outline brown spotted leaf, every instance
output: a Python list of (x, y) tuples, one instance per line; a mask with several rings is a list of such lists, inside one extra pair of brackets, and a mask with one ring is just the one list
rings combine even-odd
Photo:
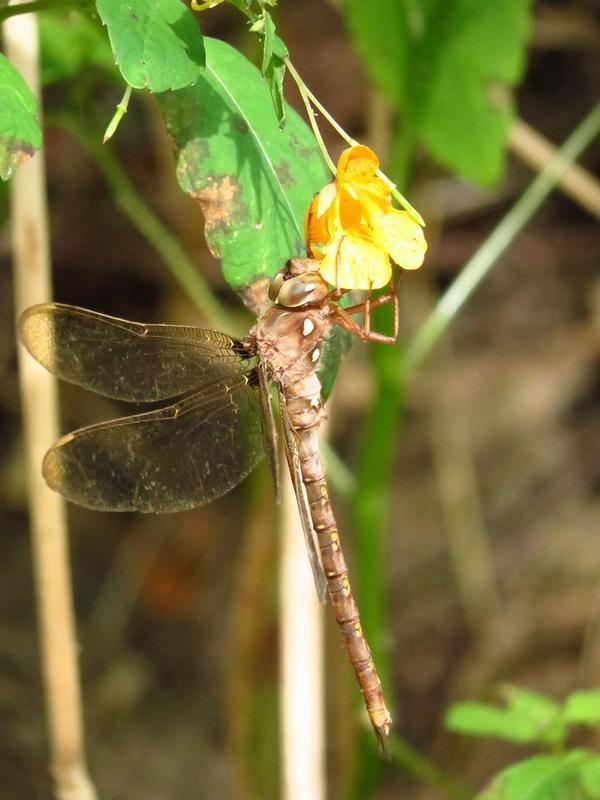
[(193, 87), (159, 95), (158, 99), (176, 150), (178, 180), (182, 188), (200, 203), (205, 221), (205, 235), (212, 253), (221, 259), (224, 276), (234, 290), (243, 290), (262, 277), (272, 276), (290, 256), (304, 255), (303, 218), (310, 199), (329, 179), (313, 135), (298, 115), (289, 108), (286, 129), (280, 129), (267, 83), (256, 68), (241, 54), (223, 42), (205, 38), (206, 68)]
[(37, 119), (37, 104), (29, 88), (21, 76), (4, 56), (0, 54), (0, 179), (7, 180), (21, 162), (32, 156), (41, 145), (42, 134)]

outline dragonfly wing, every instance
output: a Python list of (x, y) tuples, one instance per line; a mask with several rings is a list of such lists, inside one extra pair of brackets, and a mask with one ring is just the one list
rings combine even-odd
[(130, 401), (157, 401), (175, 397), (216, 379), (239, 375), (248, 369), (251, 356), (240, 341), (216, 331), (184, 326), (144, 324), (123, 320), (73, 306), (49, 303), (33, 306), (24, 312), (19, 321), (20, 336), (28, 351), (50, 372), (60, 378), (109, 397)]
[(263, 443), (269, 467), (273, 480), (277, 503), (281, 503), (281, 479), (279, 467), (279, 457), (277, 445), (278, 439), (276, 424), (273, 412), (272, 401), (267, 374), (263, 363), (259, 361), (257, 368), (257, 372), (259, 380), (261, 407), (261, 417), (263, 437)]
[(87, 508), (118, 511), (171, 512), (193, 508), (221, 496), (236, 485), (252, 470), (263, 455), (259, 401), (251, 376), (242, 375), (227, 381), (219, 381), (173, 405), (157, 410), (83, 428), (58, 440), (46, 454), (43, 464), (43, 474), (50, 487), (72, 501)]
[(303, 531), (311, 568), (319, 601), (324, 604), (328, 601), (328, 586), (322, 563), (315, 531), (313, 527), (311, 514), (303, 484), (296, 435), (290, 423), (284, 397), (279, 391), (279, 400), (285, 451), (292, 483), (296, 497)]

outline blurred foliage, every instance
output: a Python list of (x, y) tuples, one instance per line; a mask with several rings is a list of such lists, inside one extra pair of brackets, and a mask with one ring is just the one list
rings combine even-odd
[(116, 75), (114, 56), (106, 36), (98, 24), (86, 15), (75, 12), (58, 12), (43, 13), (39, 15), (41, 57), (41, 76), (43, 84), (49, 84), (64, 79), (77, 79), (86, 71), (93, 69), (101, 70), (105, 73)]
[(423, 143), (432, 157), (452, 171), (481, 183), (494, 183), (502, 176), (507, 135), (514, 116), (513, 103), (507, 88), (516, 85), (523, 76), (527, 41), (530, 29), (530, 0), (507, 0), (503, 2), (481, 2), (477, 0), (421, 0), (417, 2), (397, 2), (393, 0), (346, 0), (344, 7), (351, 37), (369, 75), (398, 111), (401, 119), (398, 148), (404, 155), (403, 167), (416, 143)]
[[(207, 68), (195, 19), (180, 1), (122, 3), (105, 0), (96, 4), (111, 38), (122, 76), (132, 86), (159, 91), (171, 87), (185, 87), (158, 99), (178, 146), (179, 176), (184, 190), (194, 196), (202, 195), (208, 214), (207, 239), (214, 253), (223, 259), (224, 276), (234, 289), (249, 285), (255, 277), (271, 275), (289, 255), (302, 250), (302, 217), (305, 200), (328, 179), (313, 139), (301, 119), (285, 105), (282, 92), (287, 49), (264, 2), (250, 21), (261, 41), (260, 72), (243, 56), (222, 43), (206, 38)], [(452, 173), (484, 184), (498, 181), (503, 175), (507, 137), (515, 112), (510, 90), (522, 80), (531, 21), (529, 0), (485, 3), (474, 0), (369, 0), (346, 0), (342, 8), (354, 47), (362, 59), (365, 71), (398, 113), (400, 125), (393, 158), (399, 183), (404, 186), (420, 149)], [(571, 693), (563, 705), (535, 692), (511, 689), (505, 708), (474, 702), (453, 705), (446, 718), (449, 729), (474, 736), (491, 736), (511, 742), (540, 744), (552, 753), (532, 757), (499, 772), (492, 785), (480, 795), (482, 800), (589, 800), (600, 797), (599, 757), (586, 749), (557, 753), (573, 726), (600, 724), (600, 697), (597, 691)], [(356, 489), (351, 497), (355, 564), (364, 627), (389, 692), (394, 676), (390, 656), (390, 632), (397, 622), (387, 606), (388, 511), (394, 498), (391, 482), (396, 447), (404, 421), (406, 389), (400, 349), (376, 347), (372, 349), (373, 396), (358, 457)], [(79, 13), (41, 13), (42, 77), (46, 84), (67, 79), (74, 85), (95, 69), (113, 82), (117, 73), (108, 39), (98, 21)], [(273, 685), (266, 680), (256, 692), (256, 750), (254, 754), (259, 796), (274, 796), (277, 786)], [(23, 133), (35, 140), (35, 110), (0, 56), (0, 95), (19, 102), (0, 106), (0, 136), (10, 128), (11, 159)], [(387, 767), (378, 758), (370, 731), (361, 731), (353, 741), (358, 763), (352, 787), (357, 800), (373, 796)], [(334, 361), (322, 382), (327, 395), (348, 339), (342, 332), (330, 349)], [(425, 784), (437, 785), (444, 796), (467, 796), (433, 781), (425, 769), (412, 771)], [(385, 308), (375, 315), (378, 330), (390, 325)], [(125, 182), (113, 168), (115, 199)], [(232, 3), (247, 15), (252, 3), (237, 0)], [(411, 753), (402, 765), (409, 773), (417, 758)], [(0, 185), (0, 215), (7, 194)], [(136, 209), (137, 220), (145, 214), (141, 199)], [(156, 248), (161, 237), (146, 236)], [(230, 182), (231, 195), (219, 191)], [(66, 105), (72, 98), (67, 90), (62, 98)], [(310, 25), (302, 37), (310, 43)]]
[(490, 787), (476, 796), (481, 800), (597, 800), (600, 796), (600, 755), (589, 750), (577, 749), (563, 752), (571, 725), (600, 725), (600, 690), (575, 691), (568, 696), (563, 705), (537, 692), (510, 686), (502, 691), (507, 703), (505, 708), (479, 702), (463, 702), (452, 705), (446, 715), (446, 726), (454, 732), (475, 736), (490, 736), (521, 744), (536, 743), (555, 754), (530, 757), (503, 770), (493, 779)]

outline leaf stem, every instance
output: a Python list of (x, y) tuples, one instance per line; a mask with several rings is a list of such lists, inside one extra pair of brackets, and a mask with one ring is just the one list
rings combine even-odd
[(406, 376), (420, 366), (435, 344), (502, 254), (531, 218), (558, 183), (561, 177), (582, 152), (600, 132), (600, 102), (592, 110), (577, 127), (522, 195), (464, 267), (409, 343), (402, 360), (402, 370)]
[(121, 100), (117, 106), (116, 112), (110, 121), (105, 132), (103, 139), (103, 144), (106, 144), (112, 137), (116, 131), (122, 119), (127, 112), (128, 106), (132, 91), (132, 85), (127, 85), (125, 92)]

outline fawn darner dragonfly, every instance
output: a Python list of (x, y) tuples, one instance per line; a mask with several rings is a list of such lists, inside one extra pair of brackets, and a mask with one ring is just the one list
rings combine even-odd
[[(20, 336), (27, 349), (45, 368), (58, 377), (108, 397), (133, 402), (176, 401), (155, 410), (86, 427), (62, 437), (47, 452), (41, 469), (49, 486), (69, 500), (87, 508), (119, 511), (174, 512), (202, 505), (234, 488), (255, 466), (266, 452), (277, 483), (276, 428), (269, 387), (273, 381), (279, 397), (279, 412), (285, 450), (319, 599), (331, 602), (373, 726), (380, 740), (388, 733), (391, 720), (367, 642), (362, 633), (318, 449), (317, 430), (325, 415), (317, 371), (326, 335), (336, 323), (364, 339), (386, 342), (396, 339), (370, 330), (370, 308), (393, 301), (397, 335), (398, 306), (395, 291), (345, 310), (338, 305), (339, 291), (331, 292), (318, 271), (318, 264), (308, 259), (291, 259), (270, 284), (269, 295), (273, 302), (243, 341), (215, 331), (192, 327), (134, 323), (68, 305), (44, 304), (26, 309), (20, 320)], [(362, 311), (365, 323), (361, 328), (350, 315)]]

